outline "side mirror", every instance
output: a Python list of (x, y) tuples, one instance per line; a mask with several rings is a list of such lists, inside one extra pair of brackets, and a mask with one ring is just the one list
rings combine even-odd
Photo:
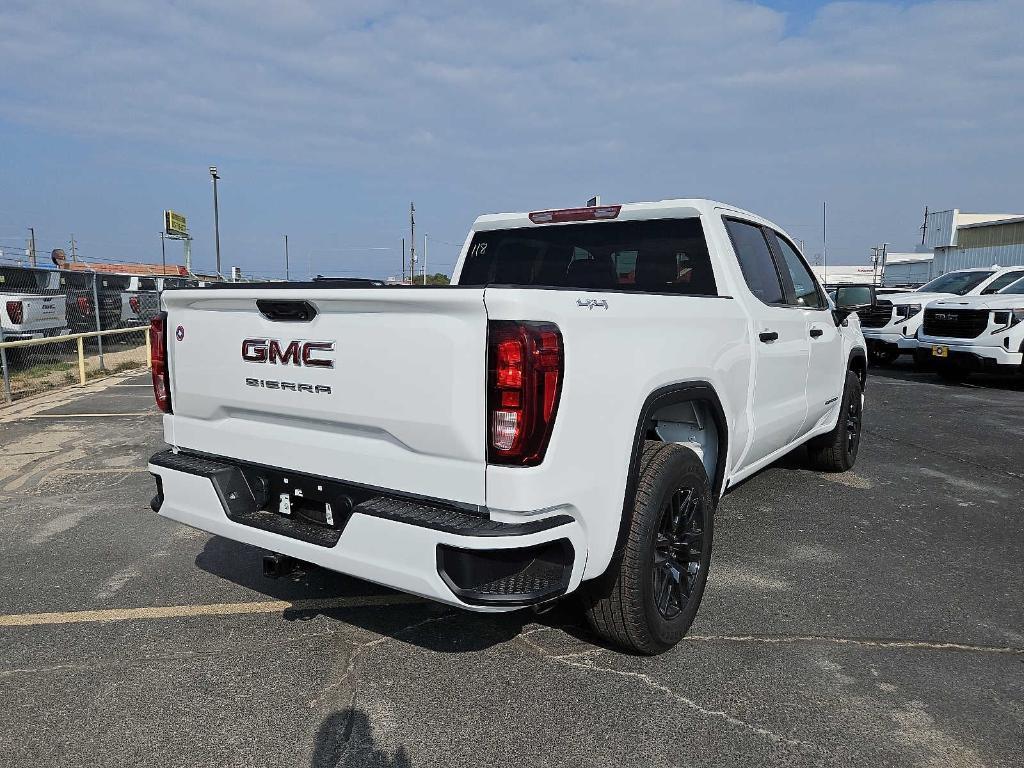
[(837, 324), (842, 323), (851, 313), (876, 307), (876, 297), (875, 286), (868, 284), (860, 284), (858, 285), (844, 285), (836, 287), (835, 296), (835, 309), (834, 313)]

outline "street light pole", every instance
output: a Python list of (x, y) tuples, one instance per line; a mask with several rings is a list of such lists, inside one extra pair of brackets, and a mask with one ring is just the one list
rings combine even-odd
[(160, 234), (161, 240), (162, 264), (162, 275), (166, 276), (166, 263), (165, 240), (165, 232), (161, 230)]
[(209, 171), (212, 178), (215, 222), (216, 267), (216, 274), (221, 277), (221, 254), (219, 230), (219, 215), (218, 192), (218, 187), (217, 183), (220, 178), (216, 166), (210, 166)]
[(287, 234), (285, 234), (284, 237), (285, 252), (286, 272), (286, 281), (290, 281), (289, 264), (289, 238)]

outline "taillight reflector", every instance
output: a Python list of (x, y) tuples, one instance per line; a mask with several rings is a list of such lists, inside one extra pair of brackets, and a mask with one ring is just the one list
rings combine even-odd
[(561, 335), (557, 326), (547, 323), (508, 321), (491, 321), (489, 325), (488, 374), (488, 398), (489, 426), (488, 461), (493, 464), (532, 466), (542, 462), (551, 434), (557, 410), (564, 367), (564, 354)]
[(6, 310), (12, 324), (18, 325), (23, 322), (24, 314), (24, 304), (20, 301), (10, 301), (6, 303)]
[(613, 219), (617, 218), (621, 209), (621, 205), (614, 205), (553, 210), (533, 212), (529, 214), (530, 220), (536, 224), (556, 223)]
[(78, 307), (80, 311), (83, 315), (88, 315), (92, 313), (92, 309), (90, 300), (84, 296), (79, 296), (76, 301)]
[(140, 314), (141, 310), (141, 304), (140, 300), (138, 296), (131, 296), (129, 299), (129, 304), (131, 311), (136, 314)]
[(157, 406), (163, 413), (172, 413), (167, 348), (167, 341), (166, 312), (162, 312), (151, 321), (149, 332), (151, 352), (151, 370), (154, 393)]

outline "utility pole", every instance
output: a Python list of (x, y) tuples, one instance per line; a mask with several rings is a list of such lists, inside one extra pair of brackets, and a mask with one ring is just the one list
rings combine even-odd
[(884, 274), (886, 266), (887, 256), (887, 251), (888, 243), (883, 243), (881, 250), (881, 265), (880, 280), (884, 282)]
[(216, 267), (216, 274), (221, 277), (221, 254), (219, 230), (219, 215), (218, 192), (218, 187), (217, 183), (220, 178), (216, 166), (210, 166), (209, 171), (212, 178), (215, 222)]
[(922, 231), (921, 244), (923, 246), (926, 240), (927, 225), (928, 213), (928, 206), (925, 206), (924, 213), (924, 218), (921, 230)]
[(424, 236), (424, 243), (423, 266), (423, 285), (426, 286), (427, 284), (427, 263), (428, 241), (429, 235), (425, 233)]
[(871, 259), (873, 267), (873, 284), (877, 284), (878, 261), (879, 257), (878, 258), (879, 247), (871, 247), (872, 254)]
[(166, 263), (165, 240), (165, 232), (162, 230), (160, 233), (161, 242), (162, 264), (162, 275), (166, 276)]
[(30, 251), (29, 249), (30, 266), (36, 267), (37, 263), (36, 254), (36, 245), (34, 227), (29, 227), (30, 235)]
[(402, 239), (402, 269), (400, 283), (404, 283), (405, 277), (406, 253), (406, 242), (404, 236)]
[(828, 283), (827, 276), (827, 201), (823, 201), (823, 247), (822, 251), (823, 271), (823, 283)]
[(286, 281), (290, 281), (289, 262), (289, 239), (287, 233), (284, 236), (285, 253), (286, 275)]
[(73, 233), (72, 232), (70, 241), (70, 245), (72, 253), (72, 261), (77, 263), (77, 258), (76, 245)]
[(410, 203), (410, 274), (411, 282), (415, 282), (415, 267), (416, 263), (415, 240), (415, 212), (414, 203)]

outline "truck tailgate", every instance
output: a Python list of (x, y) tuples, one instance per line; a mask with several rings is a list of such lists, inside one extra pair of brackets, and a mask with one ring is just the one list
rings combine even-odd
[(9, 317), (10, 309), (2, 314), (5, 328), (15, 327), (23, 332), (41, 332), (62, 329), (66, 327), (66, 302), (64, 296), (49, 296), (25, 294), (0, 294), (0, 298), (4, 303), (11, 302), (21, 302), (21, 323), (14, 324)]
[[(178, 447), (380, 488), (478, 505), (485, 503), (485, 381), (487, 324), (482, 289), (238, 289), (165, 291), (173, 414), (165, 423), (167, 441)], [(312, 320), (300, 321), (269, 320), (257, 307), (257, 300), (308, 303), (317, 311)]]

